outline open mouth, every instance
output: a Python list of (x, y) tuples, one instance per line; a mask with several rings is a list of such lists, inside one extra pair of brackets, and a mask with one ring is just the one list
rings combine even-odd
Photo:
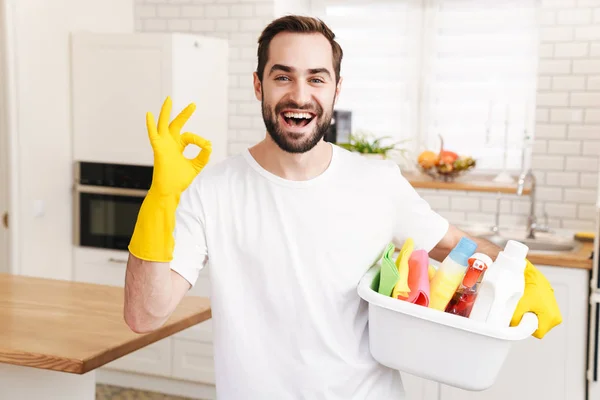
[(297, 128), (301, 128), (306, 126), (314, 119), (315, 115), (311, 113), (305, 112), (284, 112), (280, 114), (288, 127)]

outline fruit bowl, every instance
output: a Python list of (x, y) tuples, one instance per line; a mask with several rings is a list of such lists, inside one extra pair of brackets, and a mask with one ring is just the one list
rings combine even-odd
[(451, 182), (473, 169), (475, 165), (475, 161), (473, 159), (473, 166), (463, 169), (454, 169), (450, 171), (444, 171), (444, 168), (448, 168), (445, 164), (441, 165), (437, 165), (433, 167), (429, 168), (425, 168), (418, 164), (417, 165), (418, 169), (423, 173), (433, 178), (433, 179), (445, 182)]
[(436, 180), (447, 182), (451, 182), (473, 169), (476, 165), (476, 160), (469, 156), (460, 156), (455, 152), (444, 149), (443, 139), (440, 135), (441, 144), (440, 151), (437, 153), (429, 150), (423, 151), (419, 156), (417, 166), (420, 171)]

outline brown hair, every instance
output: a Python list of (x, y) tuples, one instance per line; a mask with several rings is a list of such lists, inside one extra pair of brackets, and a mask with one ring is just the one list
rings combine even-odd
[(335, 34), (322, 20), (312, 17), (293, 15), (286, 15), (271, 22), (262, 32), (258, 40), (258, 49), (257, 53), (258, 57), (257, 76), (262, 83), (264, 70), (268, 60), (270, 42), (277, 34), (282, 32), (303, 33), (319, 33), (325, 36), (331, 44), (333, 56), (333, 65), (336, 78), (336, 83), (339, 82), (342, 57), (343, 57), (343, 52), (340, 46), (335, 40)]

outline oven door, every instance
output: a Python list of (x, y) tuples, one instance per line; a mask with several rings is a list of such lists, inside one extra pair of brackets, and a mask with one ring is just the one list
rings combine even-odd
[(143, 190), (90, 186), (79, 186), (76, 195), (76, 213), (75, 220), (76, 224), (75, 237), (76, 245), (87, 247), (120, 250), (127, 250), (135, 225), (139, 211), (147, 191)]

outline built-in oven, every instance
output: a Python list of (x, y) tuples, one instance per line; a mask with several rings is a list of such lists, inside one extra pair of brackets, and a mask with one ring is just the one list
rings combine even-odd
[(78, 161), (75, 165), (74, 208), (74, 241), (77, 246), (119, 250), (127, 250), (135, 225), (140, 208), (151, 183), (153, 167), (148, 166)]

